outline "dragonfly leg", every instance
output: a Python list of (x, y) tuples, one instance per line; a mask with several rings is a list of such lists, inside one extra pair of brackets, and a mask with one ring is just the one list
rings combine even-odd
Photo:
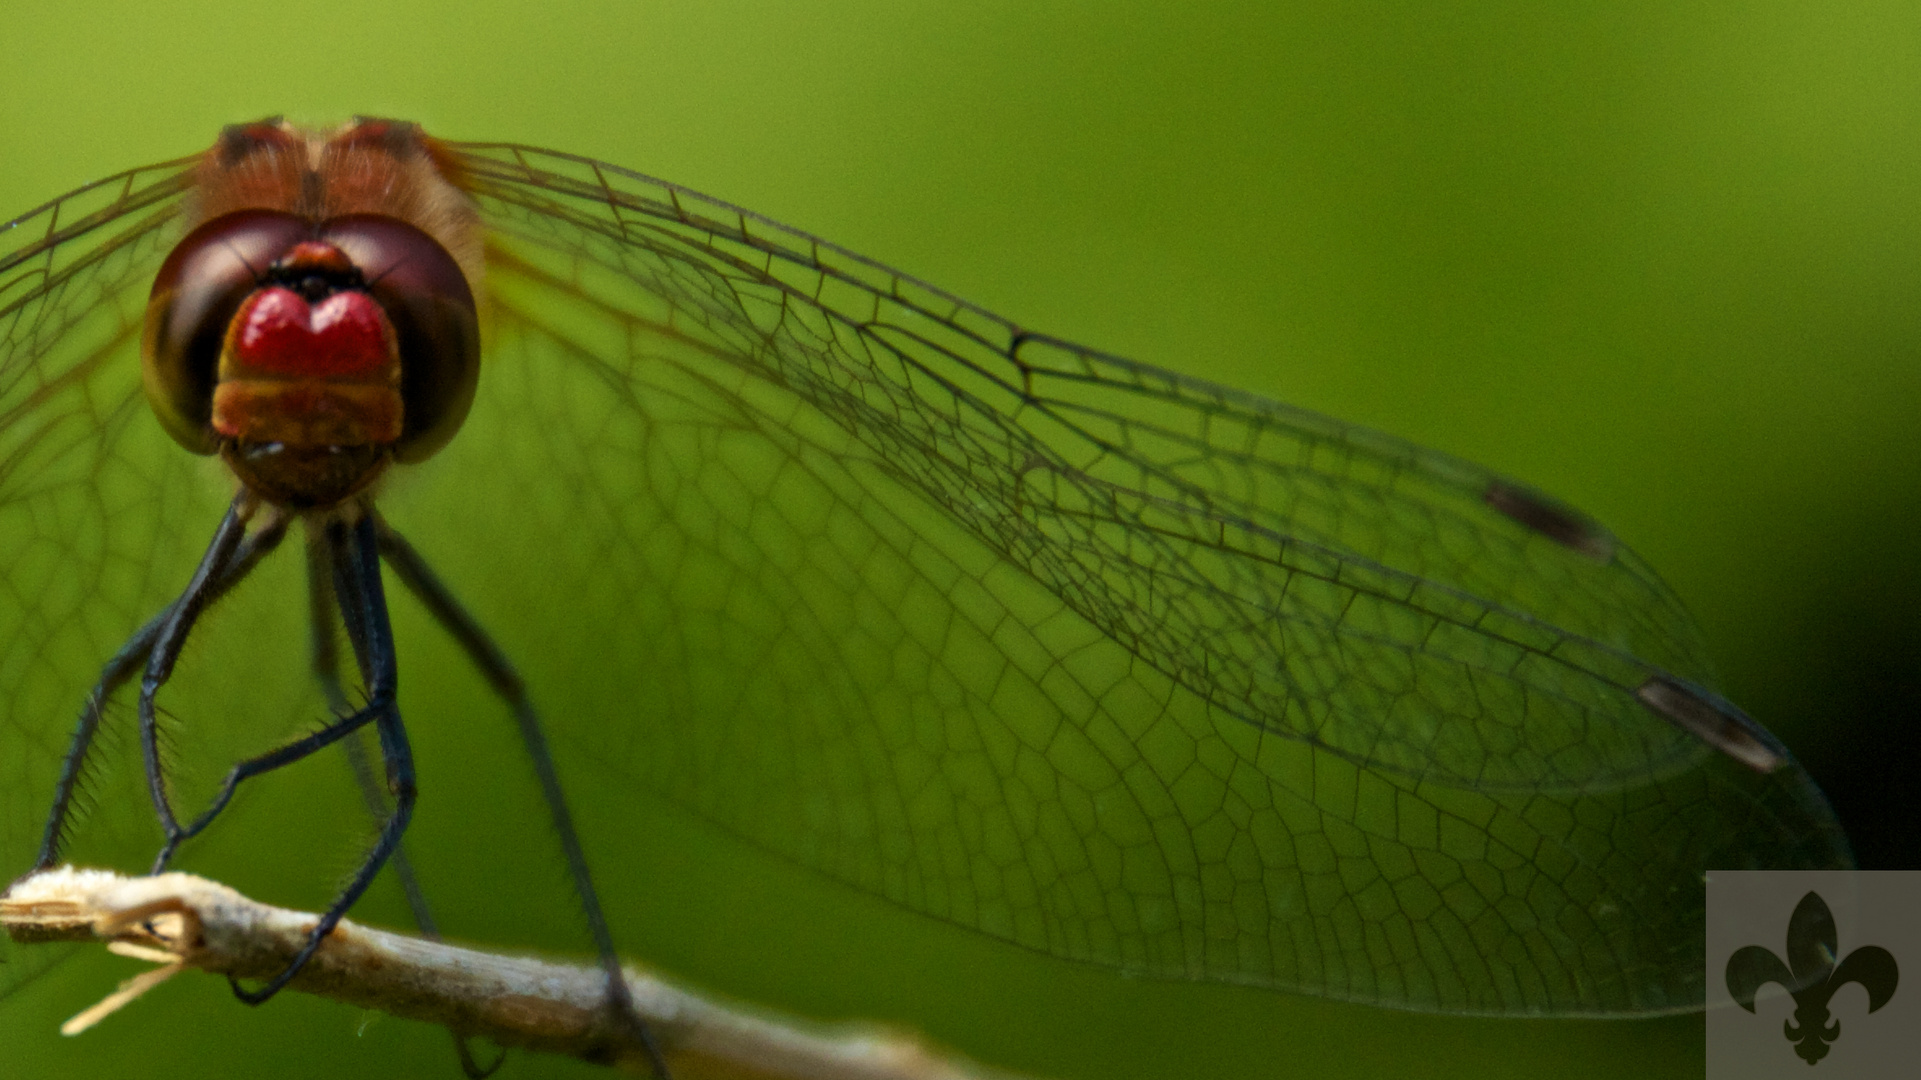
[[(369, 677), (370, 699), (365, 707), (335, 718), (314, 732), (255, 757), (244, 760), (231, 768), (207, 808), (187, 826), (177, 825), (169, 811), (164, 820), (168, 828), (168, 839), (150, 872), (161, 873), (180, 843), (203, 832), (229, 803), (243, 781), (297, 762), (334, 743), (346, 739), (370, 724), (380, 731), (384, 751), (388, 740), (386, 720), (396, 716), (390, 632), (386, 648), (388, 674), (383, 694), (377, 677)], [(400, 739), (402, 757), (406, 757), (404, 735)], [(150, 702), (143, 694), (143, 703), (151, 710)]]
[(243, 489), (230, 506), (185, 591), (164, 613), (141, 681), (138, 702), (139, 731), (150, 796), (167, 838), (151, 872), (158, 874), (184, 836), (169, 799), (159, 751), (155, 696), (171, 675), (193, 625), (210, 600), (214, 583), (221, 579), (244, 539), (248, 522), (259, 503)]
[[(310, 529), (306, 544), (309, 597), (311, 660), (314, 676), (335, 717), (349, 716), (353, 711), (341, 684), (335, 631), (336, 601), (332, 580), (334, 556), (323, 528)], [(390, 810), (385, 789), (376, 776), (369, 751), (360, 734), (341, 741), (357, 786), (370, 813), (377, 820), (384, 820)], [(393, 853), (392, 864), (419, 932), (430, 939), (439, 940), (437, 925), (403, 844)], [(368, 662), (366, 634), (354, 632), (350, 642), (364, 671)]]
[(513, 664), (429, 566), (418, 551), (380, 517), (373, 515), (381, 556), (440, 625), (457, 641), (489, 684), (510, 707), (548, 808), (608, 984), (608, 1007), (620, 1023), (629, 1027), (642, 1046), (656, 1075), (664, 1079), (670, 1074), (650, 1029), (639, 1019), (568, 807), (540, 719)]
[[(309, 600), (311, 659), (314, 676), (335, 716), (347, 716), (352, 711), (340, 680), (336, 632), (337, 603), (332, 577), (335, 558), (325, 528), (309, 528), (306, 547)], [(348, 762), (367, 809), (376, 821), (384, 820), (390, 810), (385, 789), (378, 779), (362, 732), (342, 740)], [(430, 940), (441, 940), (437, 925), (408, 853), (404, 839), (392, 854), (391, 865), (420, 934)], [(508, 1056), (504, 1050), (489, 1065), (481, 1066), (466, 1036), (454, 1034), (455, 1049), (464, 1075), (473, 1080), (484, 1080), (499, 1069)], [(363, 625), (357, 619), (350, 643), (363, 670), (368, 665), (368, 644)]]
[(327, 523), (327, 542), (333, 556), (335, 597), (350, 636), (359, 638), (364, 648), (362, 671), (370, 699), (364, 708), (280, 749), (236, 766), (220, 794), (223, 803), (241, 779), (288, 764), (352, 734), (370, 722), (375, 728), (387, 774), (387, 789), (393, 800), (374, 845), (355, 874), (313, 926), (304, 945), (288, 966), (257, 989), (247, 990), (231, 979), (235, 995), (249, 1004), (260, 1004), (272, 997), (299, 972), (396, 851), (412, 815), (417, 792), (411, 751), (397, 707), (397, 666), (391, 627), (380, 576), (379, 555), (371, 517), (363, 515), (353, 526), (338, 520)]
[[(105, 665), (99, 679), (85, 701), (64, 758), (34, 871), (50, 868), (58, 861), (72, 804), (84, 776), (87, 758), (103, 717), (105, 702), (150, 659), (154, 646), (179, 601), (169, 605), (135, 632)], [(284, 537), (289, 518), (278, 514), (270, 516), (261, 527), (247, 535), (212, 588), (208, 603), (218, 599), (244, 579), (264, 556), (275, 549)]]

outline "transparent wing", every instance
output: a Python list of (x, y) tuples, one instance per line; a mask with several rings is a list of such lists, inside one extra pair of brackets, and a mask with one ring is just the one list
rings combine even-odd
[(1057, 955), (1162, 975), (1256, 983), (1383, 1004), (1492, 1013), (1625, 1013), (1699, 1006), (1703, 872), (1706, 868), (1845, 865), (1847, 848), (1824, 802), (1797, 765), (1759, 775), (1648, 710), (1634, 692), (1653, 678), (1712, 687), (1696, 631), (1669, 590), (1599, 526), (1478, 468), (1369, 431), (1042, 337), (808, 236), (671, 186), (584, 159), (513, 146), (465, 145), (462, 164), (491, 231), (488, 395), (460, 447), (512, 495), (485, 501), (418, 492), (411, 518), (486, 539), (497, 559), (538, 573), (488, 575), (486, 611), (530, 614), (536, 686), (576, 688), (552, 720), (604, 762), (786, 856), (914, 908)]
[[(0, 878), (25, 872), (34, 862), (69, 730), (105, 659), (179, 587), (178, 565), (191, 564), (208, 508), (188, 479), (191, 466), (156, 428), (141, 393), (138, 347), (142, 310), (153, 276), (177, 235), (176, 221), (194, 158), (122, 173), (85, 187), (0, 227), (0, 809)], [(65, 955), (47, 947), (11, 951), (0, 941), (0, 993), (16, 987)], [(99, 834), (108, 845), (153, 832), (134, 800), (120, 800), (119, 812), (101, 815)]]

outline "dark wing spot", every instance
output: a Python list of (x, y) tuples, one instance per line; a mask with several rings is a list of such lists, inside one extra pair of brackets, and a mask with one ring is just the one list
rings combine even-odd
[(1785, 751), (1771, 734), (1730, 702), (1682, 681), (1666, 676), (1655, 676), (1643, 683), (1635, 692), (1637, 698), (1650, 710), (1730, 757), (1762, 773), (1771, 772), (1785, 763)]
[(1614, 538), (1607, 530), (1584, 514), (1506, 481), (1496, 480), (1490, 482), (1483, 495), (1483, 501), (1490, 507), (1529, 529), (1601, 563), (1611, 561), (1615, 547)]

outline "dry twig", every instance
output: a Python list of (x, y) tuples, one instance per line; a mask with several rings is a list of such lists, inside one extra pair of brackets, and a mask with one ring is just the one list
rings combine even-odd
[[(343, 921), (289, 986), (293, 989), (445, 1027), (459, 1036), (478, 1036), (504, 1046), (573, 1056), (640, 1075), (649, 1073), (645, 1050), (606, 1014), (601, 969), (491, 953), (382, 931)], [(194, 968), (245, 979), (272, 976), (297, 953), (317, 916), (260, 904), (219, 883), (179, 872), (133, 879), (108, 872), (60, 868), (25, 878), (0, 899), (0, 921), (16, 941), (103, 940), (115, 952), (159, 963), (62, 1028), (70, 1035), (82, 1031), (179, 970)], [(987, 1080), (987, 1073), (936, 1055), (909, 1037), (867, 1029), (823, 1030), (703, 998), (630, 967), (626, 974), (637, 1009), (657, 1039), (675, 1080)]]

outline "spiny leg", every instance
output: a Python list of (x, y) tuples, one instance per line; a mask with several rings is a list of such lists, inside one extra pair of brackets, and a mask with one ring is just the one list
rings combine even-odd
[[(332, 577), (334, 557), (325, 529), (311, 526), (307, 531), (306, 553), (309, 600), (311, 659), (313, 673), (334, 716), (346, 716), (352, 711), (339, 678), (339, 659), (335, 631), (336, 601)], [(387, 796), (377, 777), (361, 732), (341, 741), (366, 807), (376, 821), (384, 819), (389, 812)], [(392, 853), (391, 863), (419, 932), (428, 940), (441, 940), (438, 928), (408, 854), (405, 840)], [(463, 1072), (471, 1080), (484, 1080), (499, 1069), (507, 1057), (504, 1048), (493, 1063), (482, 1067), (473, 1053), (468, 1037), (453, 1033), (457, 1056)], [(352, 634), (350, 643), (363, 670), (369, 659), (365, 632)]]
[(377, 723), (391, 706), (391, 693), (386, 704), (376, 701), (351, 715), (335, 719), (315, 732), (232, 767), (209, 805), (190, 825), (180, 825), (168, 799), (158, 753), (156, 697), (171, 673), (195, 618), (208, 599), (205, 589), (195, 589), (212, 576), (204, 572), (211, 566), (227, 561), (235, 547), (230, 528), (234, 516), (230, 512), (187, 592), (169, 611), (156, 638), (141, 689), (139, 704), (142, 742), (150, 790), (167, 838), (149, 872), (161, 873), (181, 843), (203, 832), (230, 802), (241, 781), (299, 761), (369, 723)]
[(381, 580), (378, 547), (370, 513), (365, 513), (351, 526), (337, 519), (327, 523), (327, 543), (333, 557), (334, 592), (345, 626), (365, 644), (361, 672), (370, 697), (365, 708), (279, 750), (236, 766), (222, 792), (228, 796), (239, 780), (293, 762), (372, 723), (377, 733), (393, 803), (374, 845), (355, 874), (313, 926), (302, 949), (286, 967), (256, 990), (247, 990), (230, 978), (236, 996), (250, 1004), (260, 1004), (272, 997), (300, 971), (394, 853), (410, 821), (416, 797), (416, 780), (410, 747), (397, 708), (397, 666), (391, 627)]
[(619, 1021), (632, 1027), (658, 1077), (668, 1078), (668, 1070), (649, 1028), (639, 1019), (566, 802), (540, 718), (511, 662), (426, 563), (422, 556), (378, 515), (370, 512), (382, 556), (403, 583), (469, 656), (489, 684), (509, 705), (549, 810), (608, 983), (609, 1007)]
[[(34, 871), (46, 869), (58, 862), (66, 827), (94, 739), (99, 730), (107, 700), (151, 658), (156, 643), (180, 601), (176, 599), (133, 634), (105, 665), (98, 681), (86, 699), (63, 761)], [(209, 592), (206, 603), (217, 601), (246, 577), (265, 555), (276, 549), (284, 537), (289, 520), (285, 515), (273, 514), (255, 531), (246, 535)]]
[[(308, 530), (306, 546), (309, 599), (311, 660), (312, 671), (333, 716), (347, 716), (353, 712), (340, 681), (335, 623), (337, 612), (332, 578), (334, 558), (323, 527), (316, 526)], [(368, 749), (359, 734), (341, 741), (367, 810), (379, 821), (389, 813), (386, 794), (374, 771)], [(437, 926), (403, 844), (393, 854), (392, 863), (414, 921), (423, 936), (439, 941)], [(363, 671), (368, 661), (365, 634), (353, 634), (351, 644)]]
[(171, 806), (159, 751), (155, 696), (168, 680), (196, 620), (211, 599), (213, 584), (221, 578), (245, 537), (247, 523), (260, 504), (250, 492), (243, 490), (235, 497), (186, 589), (163, 616), (141, 682), (138, 704), (139, 732), (150, 796), (167, 838), (150, 872), (159, 874), (184, 835)]

